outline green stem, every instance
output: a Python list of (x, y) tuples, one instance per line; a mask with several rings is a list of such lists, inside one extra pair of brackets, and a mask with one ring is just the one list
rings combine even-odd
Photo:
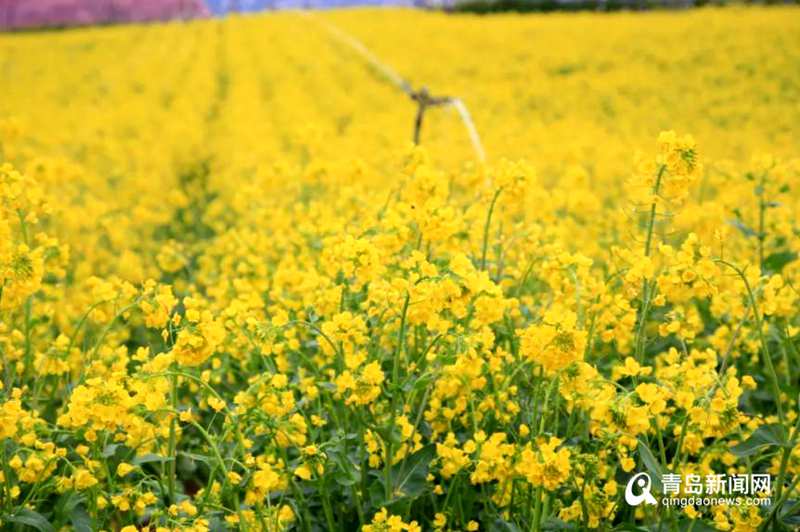
[(25, 335), (24, 364), (23, 375), (26, 379), (30, 377), (33, 371), (32, 327), (32, 296), (27, 296), (24, 306), (24, 315), (25, 319), (24, 324)]
[[(641, 363), (644, 358), (644, 346), (646, 342), (645, 327), (653, 293), (650, 281), (645, 278), (642, 284), (642, 300), (641, 313), (634, 346), (635, 350), (635, 359)], [(654, 198), (650, 210), (647, 228), (644, 252), (644, 257), (649, 257), (651, 253), (652, 239), (655, 223), (657, 207), (657, 197), (659, 193), (662, 179), (666, 169), (666, 165), (660, 165), (652, 191)]]
[[(777, 502), (772, 505), (772, 509), (767, 518), (761, 524), (758, 530), (768, 530), (771, 524), (776, 517), (778, 512), (786, 501), (786, 500), (800, 481), (800, 476), (797, 476), (782, 496), (776, 496)], [(798, 505), (796, 502), (787, 512), (790, 516)]]
[(543, 489), (540, 485), (536, 490), (535, 498), (534, 515), (531, 523), (530, 532), (539, 532), (541, 529), (542, 503)]
[(332, 509), (328, 495), (328, 491), (325, 486), (324, 478), (323, 477), (321, 488), (322, 500), (324, 513), (327, 524), (328, 530), (331, 531), (336, 530), (334, 517)]
[(170, 460), (169, 465), (169, 475), (168, 482), (169, 496), (171, 504), (177, 504), (176, 493), (176, 448), (177, 400), (177, 375), (170, 375), (171, 387), (170, 395), (171, 397), (171, 404), (174, 411), (170, 422), (170, 426), (168, 448), (168, 452)]
[(405, 342), (406, 320), (410, 299), (410, 294), (406, 293), (404, 304), (402, 311), (399, 334), (397, 347), (394, 353), (392, 369), (392, 385), (393, 389), (392, 393), (392, 412), (395, 411), (397, 390), (394, 389), (399, 383), (400, 358), (404, 350)]
[(558, 379), (558, 375), (555, 375), (551, 383), (550, 387), (548, 387), (545, 394), (544, 403), (541, 411), (540, 420), (537, 436), (541, 435), (544, 431), (545, 422), (547, 413), (549, 400), (551, 395), (555, 390), (557, 385)]
[(785, 418), (781, 402), (781, 394), (779, 382), (767, 344), (763, 331), (763, 326), (760, 312), (758, 308), (756, 300), (749, 282), (743, 271), (729, 262), (722, 260), (718, 260), (718, 262), (727, 266), (734, 270), (743, 281), (753, 312), (764, 361), (767, 367), (775, 399), (778, 416), (781, 424), (786, 425)]
[(667, 464), (664, 442), (661, 430), (658, 423), (658, 416), (655, 416), (654, 420), (654, 424), (658, 441), (659, 451), (662, 465), (665, 469)]
[[(654, 229), (656, 215), (657, 201), (655, 197), (651, 205), (651, 206), (647, 230), (645, 246), (645, 256), (650, 256), (652, 237)], [(658, 171), (653, 189), (653, 195), (656, 196), (659, 194), (660, 187), (663, 176), (666, 169), (666, 165), (661, 165)]]
[[(800, 418), (799, 416), (788, 436), (788, 443), (784, 445), (779, 468), (779, 473), (777, 479), (776, 498), (780, 500), (783, 493), (783, 487), (791, 454), (795, 446), (798, 433), (800, 430)], [(796, 483), (798, 477), (796, 477), (795, 482)], [(792, 490), (790, 488), (787, 492)]]
[(756, 190), (759, 202), (759, 222), (757, 238), (758, 246), (758, 252), (759, 270), (762, 274), (764, 271), (764, 244), (766, 237), (764, 230), (765, 230), (765, 224), (766, 204), (764, 200), (764, 186), (767, 175), (766, 171), (762, 176), (759, 185)]
[(488, 239), (491, 221), (496, 202), (504, 187), (500, 187), (494, 194), (487, 216), (484, 227), (481, 262), (481, 270), (486, 270), (486, 259), (488, 244)]
[[(397, 403), (401, 388), (399, 375), (400, 369), (400, 360), (401, 356), (404, 351), (406, 328), (406, 322), (407, 312), (410, 300), (410, 295), (407, 291), (402, 312), (397, 347), (394, 352), (392, 368), (391, 395), (391, 408), (392, 422), (394, 422), (395, 413), (397, 408)], [(384, 446), (385, 455), (384, 464), (384, 493), (386, 502), (391, 499), (392, 491), (392, 477), (391, 473), (393, 450), (393, 444), (390, 437)]]
[[(224, 491), (229, 482), (228, 475), (228, 469), (224, 461), (214, 440), (206, 430), (198, 423), (190, 419), (188, 423), (192, 425), (204, 438), (217, 461), (222, 471), (222, 490)], [(240, 520), (239, 525), (241, 530), (247, 530), (247, 521), (245, 520), (237, 495), (234, 498), (236, 512)], [(172, 415), (177, 416), (177, 411), (174, 411)], [(209, 478), (209, 487), (212, 482)]]

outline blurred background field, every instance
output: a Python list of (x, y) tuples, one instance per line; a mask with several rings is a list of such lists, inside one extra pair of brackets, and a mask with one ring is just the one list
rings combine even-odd
[[(616, 206), (637, 154), (663, 130), (690, 131), (701, 142), (711, 180), (733, 175), (763, 153), (790, 159), (797, 151), (797, 125), (800, 121), (800, 18), (796, 7), (735, 7), (637, 13), (571, 13), (453, 17), (445, 13), (411, 9), (371, 9), (265, 13), (164, 23), (79, 28), (68, 31), (0, 34), (0, 143), (5, 160), (46, 175), (54, 190), (63, 190), (66, 234), (93, 219), (149, 234), (151, 221), (140, 212), (171, 212), (164, 195), (179, 194), (184, 174), (203, 168), (213, 195), (243, 194), (297, 178), (296, 188), (309, 179), (340, 186), (359, 182), (379, 196), (395, 182), (397, 165), (411, 140), (417, 105), (337, 35), (353, 39), (416, 88), (427, 86), (433, 94), (460, 97), (469, 109), (490, 163), (524, 159), (534, 164), (543, 183), (580, 183), (593, 202), (580, 205), (583, 220), (602, 215), (604, 202)], [(474, 164), (476, 153), (457, 113), (448, 106), (427, 111), (420, 139), (433, 163), (452, 172)], [(99, 270), (113, 269), (115, 254), (127, 247), (118, 235), (114, 245), (94, 247)], [(65, 172), (93, 185), (84, 191), (98, 200), (88, 201)]]
[[(796, 73), (800, 51), (800, 11), (792, 7), (758, 8), (737, 7), (639, 13), (461, 16), (411, 9), (324, 10), (306, 18), (295, 12), (266, 13), (153, 25), (132, 25), (53, 32), (0, 35), (1, 116), (12, 117), (27, 133), (25, 142), (79, 160), (108, 157), (105, 151), (127, 145), (150, 154), (153, 159), (209, 158), (233, 173), (277, 158), (293, 164), (356, 156), (378, 166), (410, 139), (416, 105), (328, 30), (330, 24), (361, 43), (415, 87), (427, 86), (433, 93), (460, 97), (470, 110), (489, 156), (533, 159), (540, 166), (592, 163), (591, 173), (628, 172), (632, 152), (665, 128), (690, 131), (703, 140), (704, 151), (715, 157), (746, 158), (760, 150), (787, 156), (797, 146), (796, 125), (800, 119), (800, 87)], [(458, 163), (473, 154), (457, 113), (442, 107), (426, 113), (423, 141), (438, 162)]]
[[(79, 25), (110, 24), (149, 21), (183, 20), (240, 13), (252, 13), (271, 10), (292, 9), (309, 9), (366, 6), (385, 6), (442, 9), (453, 12), (489, 13), (510, 11), (517, 12), (568, 11), (581, 10), (612, 11), (621, 9), (642, 10), (657, 8), (670, 8), (677, 9), (701, 6), (709, 4), (717, 5), (736, 4), (742, 2), (725, 0), (0, 0), (0, 29), (30, 29), (50, 27), (67, 27)], [(765, 4), (796, 4), (798, 0), (766, 0)]]

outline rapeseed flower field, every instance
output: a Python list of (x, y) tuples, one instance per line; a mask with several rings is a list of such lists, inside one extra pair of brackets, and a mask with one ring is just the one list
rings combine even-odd
[[(800, 260), (800, 12), (794, 7), (750, 7), (638, 13), (469, 16), (396, 9), (271, 14), (213, 20), (0, 35), (0, 525), (4, 530), (517, 531), (564, 530), (795, 530), (800, 522)], [(411, 142), (417, 107), (376, 62), (417, 88), (458, 99), (468, 108), (486, 158), (482, 158), (454, 106), (428, 107), (415, 145)]]

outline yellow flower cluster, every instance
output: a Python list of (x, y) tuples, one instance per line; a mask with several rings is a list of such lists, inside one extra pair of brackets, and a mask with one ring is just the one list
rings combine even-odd
[[(0, 36), (0, 525), (1, 529), (342, 531), (667, 529), (674, 530), (791, 530), (797, 522), (800, 439), (800, 162), (798, 158), (800, 18), (790, 6), (716, 8), (646, 13), (462, 16), (402, 9), (288, 13)], [(650, 474), (655, 495), (662, 475), (771, 475), (770, 505), (626, 505), (626, 484), (638, 471)], [(481, 160), (452, 105), (426, 108), (419, 145), (409, 145), (416, 109), (372, 61), (384, 61), (411, 82), (466, 104), (489, 159)]]

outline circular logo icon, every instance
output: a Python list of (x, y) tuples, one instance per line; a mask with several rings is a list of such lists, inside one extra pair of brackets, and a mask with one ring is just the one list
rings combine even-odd
[[(644, 502), (650, 505), (656, 505), (657, 501), (650, 492), (651, 488), (651, 479), (648, 473), (642, 472), (630, 477), (625, 490), (625, 501), (632, 506), (638, 506)], [(640, 493), (634, 495), (634, 489)]]

